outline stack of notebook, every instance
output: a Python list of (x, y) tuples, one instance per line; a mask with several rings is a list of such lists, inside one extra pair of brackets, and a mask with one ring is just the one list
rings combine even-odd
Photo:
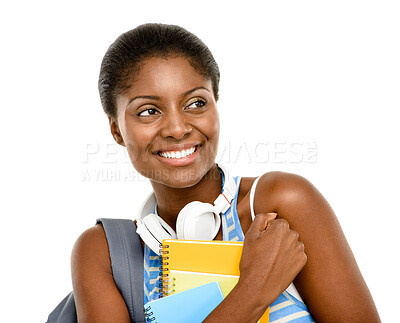
[[(165, 300), (171, 301), (172, 298), (185, 293), (189, 293), (199, 287), (208, 284), (217, 282), (221, 290), (224, 297), (231, 291), (238, 281), (239, 277), (239, 265), (243, 246), (243, 242), (211, 241), (200, 241), (167, 239), (163, 241), (162, 252), (163, 292), (164, 298), (153, 302), (159, 302)], [(177, 305), (185, 307), (190, 303), (195, 303), (200, 301), (197, 295), (191, 302), (189, 298), (193, 295), (186, 294), (185, 296), (178, 296), (186, 302)], [(258, 322), (264, 323), (269, 321), (269, 308)], [(220, 303), (218, 302), (204, 317), (203, 319)], [(196, 316), (191, 316), (190, 322), (195, 322)], [(184, 311), (189, 310), (193, 310), (186, 307)], [(178, 322), (175, 318), (172, 322)], [(156, 322), (165, 322), (157, 320)]]

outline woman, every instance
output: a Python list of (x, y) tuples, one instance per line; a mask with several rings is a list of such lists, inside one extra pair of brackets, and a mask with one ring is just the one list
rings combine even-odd
[[(221, 192), (224, 175), (215, 164), (218, 145), (219, 125), (217, 106), (219, 77), (218, 66), (209, 50), (196, 36), (177, 26), (146, 24), (122, 35), (111, 45), (104, 58), (100, 72), (99, 87), (102, 105), (108, 117), (112, 135), (117, 143), (125, 147), (136, 170), (150, 180), (157, 200), (157, 214), (175, 231), (178, 214), (189, 202), (196, 201), (212, 203)], [(313, 320), (320, 322), (380, 322), (374, 303), (338, 222), (330, 206), (313, 185), (300, 176), (277, 172), (263, 174), (254, 188), (254, 205), (251, 205), (250, 191), (255, 178), (235, 178), (238, 188), (235, 196), (234, 225), (239, 240), (245, 235), (239, 282), (225, 299), (207, 318), (204, 322), (256, 322), (293, 281)], [(98, 225), (83, 233), (74, 247), (72, 258), (72, 274), (75, 298), (79, 322), (129, 322), (130, 318), (125, 304), (113, 280), (106, 238), (102, 227)], [(144, 244), (145, 262), (156, 255)], [(147, 281), (145, 299), (150, 300), (158, 290), (149, 291), (149, 282)], [(222, 225), (214, 238), (218, 240), (227, 239)], [(252, 222), (252, 210), (257, 215)]]

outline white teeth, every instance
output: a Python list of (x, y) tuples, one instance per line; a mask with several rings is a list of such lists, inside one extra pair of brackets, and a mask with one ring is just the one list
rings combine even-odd
[(179, 151), (175, 151), (161, 152), (158, 154), (162, 157), (167, 158), (174, 158), (178, 159), (186, 157), (194, 153), (196, 149), (196, 147), (192, 147), (190, 148), (185, 150)]

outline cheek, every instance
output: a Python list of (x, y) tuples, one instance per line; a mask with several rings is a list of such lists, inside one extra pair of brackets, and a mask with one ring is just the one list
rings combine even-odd
[(203, 126), (204, 131), (203, 132), (208, 138), (211, 144), (211, 149), (215, 156), (217, 153), (219, 139), (220, 127), (218, 113), (214, 113), (211, 117), (206, 119), (203, 125)]
[(214, 114), (211, 118), (210, 118), (208, 126), (209, 128), (210, 137), (218, 143), (220, 128), (219, 116), (216, 110)]
[(141, 150), (140, 146), (135, 142), (131, 141), (126, 142), (126, 146), (127, 152), (131, 161), (131, 162), (134, 166), (140, 163), (144, 158), (140, 152)]
[(147, 153), (149, 148), (149, 144), (151, 141), (152, 135), (140, 128), (136, 126), (129, 127), (129, 124), (127, 124), (126, 130), (123, 135), (126, 148), (130, 159), (135, 168), (148, 162), (149, 160), (149, 154)]

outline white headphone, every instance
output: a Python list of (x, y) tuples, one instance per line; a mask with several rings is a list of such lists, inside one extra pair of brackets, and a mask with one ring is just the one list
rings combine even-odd
[(230, 206), (237, 189), (236, 183), (224, 167), (218, 165), (224, 176), (222, 192), (214, 202), (214, 205), (197, 201), (190, 202), (178, 214), (176, 225), (176, 233), (162, 218), (157, 215), (157, 200), (153, 191), (145, 201), (140, 211), (137, 220), (137, 232), (145, 243), (156, 253), (159, 255), (160, 245), (164, 239), (202, 240), (213, 240), (219, 231), (221, 223), (220, 215), (226, 212)]

